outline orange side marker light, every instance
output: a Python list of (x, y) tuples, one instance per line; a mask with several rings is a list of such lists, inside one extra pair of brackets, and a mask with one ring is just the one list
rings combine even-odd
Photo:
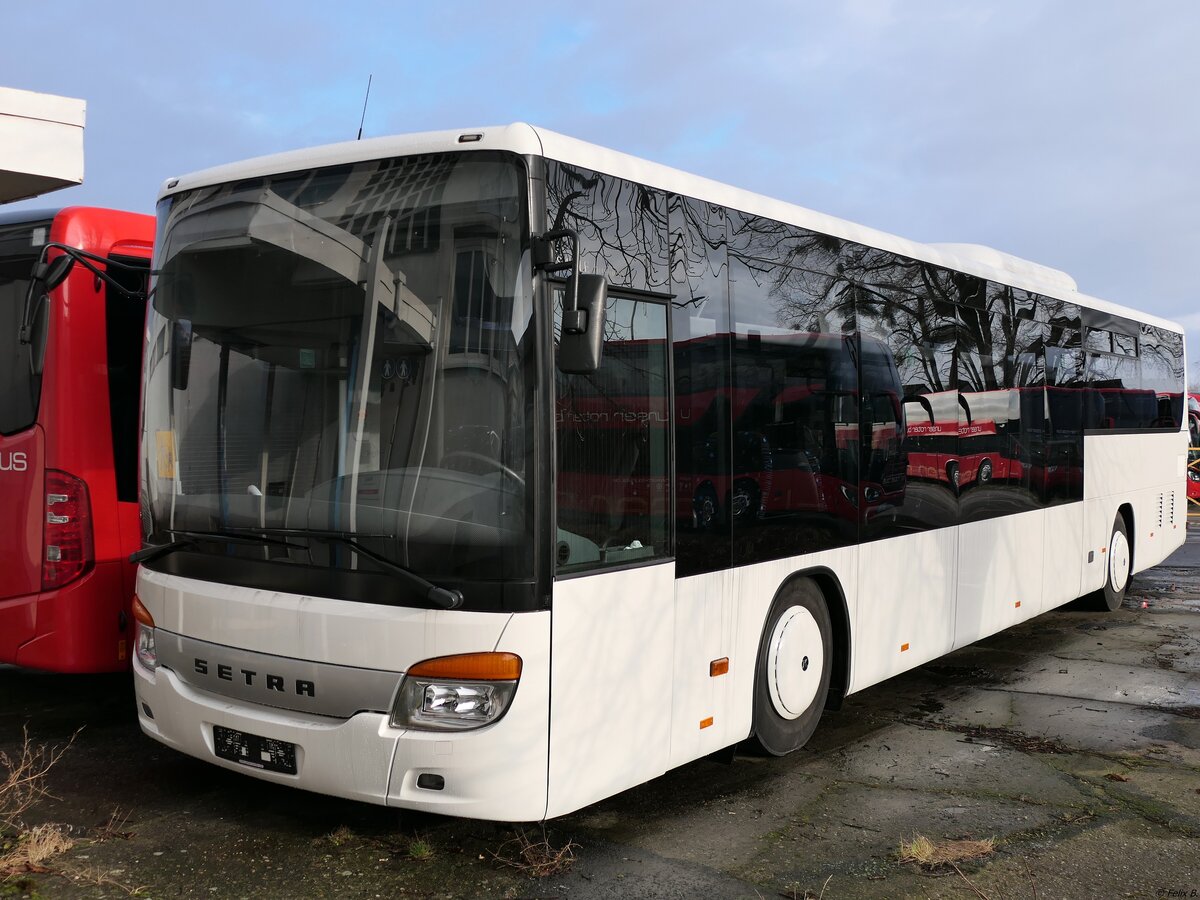
[(908, 650), (910, 645), (906, 642), (901, 645), (900, 650), (902, 652), (904, 652)]
[(709, 727), (713, 725), (714, 720), (712, 716), (706, 718), (701, 720), (699, 725), (700, 729), (704, 729)]
[(716, 677), (727, 674), (729, 669), (729, 661), (728, 657), (724, 657), (710, 662), (710, 677)]

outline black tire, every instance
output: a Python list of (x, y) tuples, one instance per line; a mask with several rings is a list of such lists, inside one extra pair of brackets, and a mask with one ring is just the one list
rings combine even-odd
[[(832, 667), (832, 626), (824, 595), (815, 582), (808, 578), (799, 578), (787, 585), (776, 597), (769, 611), (761, 638), (756, 667), (753, 720), (753, 740), (767, 755), (782, 756), (803, 746), (815, 731), (827, 699)], [(774, 681), (789, 664), (794, 673), (798, 664), (806, 674), (817, 651), (820, 655), (819, 678), (814, 681)], [(786, 709), (787, 704), (774, 695), (780, 693), (780, 686), (792, 696), (787, 698), (797, 706), (806, 703), (803, 709)], [(779, 653), (792, 650), (787, 660), (779, 660)], [(782, 628), (783, 640), (777, 640), (776, 628)], [(809, 640), (814, 645), (811, 650), (805, 645)]]
[(960, 480), (961, 478), (959, 465), (957, 461), (949, 461), (946, 466), (946, 471), (948, 480), (953, 490), (957, 492), (960, 486)]
[(693, 500), (693, 519), (695, 528), (702, 531), (707, 531), (716, 528), (721, 522), (721, 513), (720, 504), (715, 490), (709, 485), (704, 485), (697, 490)]
[(738, 524), (743, 524), (757, 519), (760, 502), (760, 493), (756, 484), (752, 481), (744, 480), (735, 484), (728, 503), (729, 514), (732, 522)]
[(977, 477), (977, 481), (981, 484), (986, 484), (992, 480), (993, 472), (993, 467), (992, 462), (988, 459), (984, 459), (979, 466)]
[[(1117, 513), (1104, 558), (1105, 572), (1105, 582), (1101, 589), (1087, 595), (1080, 600), (1082, 608), (1095, 611), (1110, 612), (1117, 610), (1123, 603), (1131, 576), (1132, 562), (1132, 549), (1129, 544), (1127, 527), (1123, 516)], [(1114, 583), (1114, 567), (1118, 569), (1116, 579), (1121, 584), (1119, 591)], [(1123, 567), (1123, 580), (1120, 574)]]

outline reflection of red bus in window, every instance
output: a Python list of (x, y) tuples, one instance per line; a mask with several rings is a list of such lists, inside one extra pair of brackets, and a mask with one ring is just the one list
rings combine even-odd
[[(734, 386), (721, 390), (712, 385), (683, 385), (677, 390), (677, 490), (680, 522), (702, 529), (781, 516), (803, 515), (856, 526), (861, 506), (865, 519), (901, 503), (906, 475), (900, 442), (902, 426), (899, 379), (891, 354), (881, 342), (849, 335), (788, 332), (737, 336), (733, 341)], [(680, 371), (696, 371), (687, 355), (710, 352), (713, 342), (728, 338), (722, 334), (677, 345)]]
[(570, 528), (578, 517), (602, 528), (606, 522), (607, 544), (621, 543), (642, 532), (638, 523), (652, 515), (659, 515), (668, 498), (668, 486), (665, 474), (650, 472), (651, 446), (668, 441), (667, 397), (657, 397), (648, 405), (646, 396), (624, 396), (598, 392), (592, 395), (578, 393), (558, 398), (556, 412), (560, 458), (557, 491), (560, 523)]
[[(879, 342), (839, 335), (788, 333), (735, 344), (737, 386), (689, 383), (677, 386), (675, 415), (676, 515), (681, 526), (704, 530), (721, 529), (780, 516), (803, 515), (857, 526), (860, 507), (866, 520), (902, 503), (907, 470), (900, 441), (903, 426), (899, 380), (890, 352)], [(630, 396), (621, 392), (619, 368), (613, 368), (610, 383), (578, 378), (570, 395), (559, 394), (556, 415), (560, 443), (576, 442), (569, 453), (560, 453), (558, 495), (560, 521), (568, 523), (576, 516), (609, 521), (612, 541), (620, 543), (628, 529), (620, 525), (646, 515), (666, 497), (666, 488), (639, 465), (650, 442), (666, 439), (666, 398)], [(705, 366), (692, 366), (690, 354), (713, 354), (730, 336), (716, 335), (676, 344), (679, 371), (705, 372)], [(638, 368), (656, 342), (614, 341), (605, 343), (605, 358)], [(859, 345), (864, 359), (856, 366)]]
[[(1029, 433), (1034, 405), (1044, 403), (1041, 388), (1028, 391), (1010, 389), (970, 392), (947, 391), (906, 398), (907, 415), (906, 438), (910, 476), (947, 483), (957, 489), (990, 483), (1023, 480), (1032, 461), (1029, 450), (1021, 440), (1022, 431)], [(1042, 438), (1039, 418), (1033, 444)]]
[[(955, 391), (944, 391), (905, 397), (905, 443), (908, 477), (946, 483), (956, 488), (964, 483), (964, 473), (960, 462), (958, 444), (960, 395)], [(975, 472), (970, 471), (969, 479), (974, 480)]]
[[(126, 291), (143, 291), (153, 236), (152, 217), (98, 209), (70, 208), (59, 211), (16, 213), (0, 217), (0, 511), (0, 662), (66, 672), (119, 670), (128, 666), (134, 569), (127, 556), (142, 545), (137, 502), (137, 442), (141, 349), (144, 326), (144, 301), (133, 300), (79, 264), (43, 299), (34, 291), (29, 342), (22, 342), (21, 332), (34, 265), (49, 243), (58, 243), (143, 269), (138, 271), (100, 263), (99, 268)], [(48, 262), (61, 253), (53, 248), (45, 252)]]
[(1200, 505), (1200, 393), (1191, 393), (1187, 397), (1189, 436), (1189, 446), (1187, 493), (1188, 499)]

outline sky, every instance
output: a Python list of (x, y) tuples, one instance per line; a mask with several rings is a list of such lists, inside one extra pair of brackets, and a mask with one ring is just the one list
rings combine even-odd
[(740, 0), (731, 4), (637, 0), (585, 4), (344, 0), (340, 3), (207, 0), (193, 4), (128, 0), (118, 7), (60, 0), (51, 5), (6, 4), (0, 85), (86, 99), (85, 184), (5, 209), (88, 203), (151, 212), (160, 185), (169, 177), (253, 156), (355, 138), (371, 78), (363, 135), (373, 136), (524, 121), (920, 241), (981, 243), (1068, 272), (1082, 292), (1180, 321), (1188, 331), (1190, 381), (1200, 388), (1200, 288), (1192, 268), (1200, 263), (1200, 58), (1200, 4), (1190, 0), (798, 0)]

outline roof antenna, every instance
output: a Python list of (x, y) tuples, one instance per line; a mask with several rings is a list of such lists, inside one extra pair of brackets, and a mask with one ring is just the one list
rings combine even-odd
[(363, 125), (365, 121), (365, 115), (369, 98), (370, 87), (373, 74), (369, 74), (368, 83), (366, 91), (361, 119), (356, 140), (361, 140), (362, 137)]

